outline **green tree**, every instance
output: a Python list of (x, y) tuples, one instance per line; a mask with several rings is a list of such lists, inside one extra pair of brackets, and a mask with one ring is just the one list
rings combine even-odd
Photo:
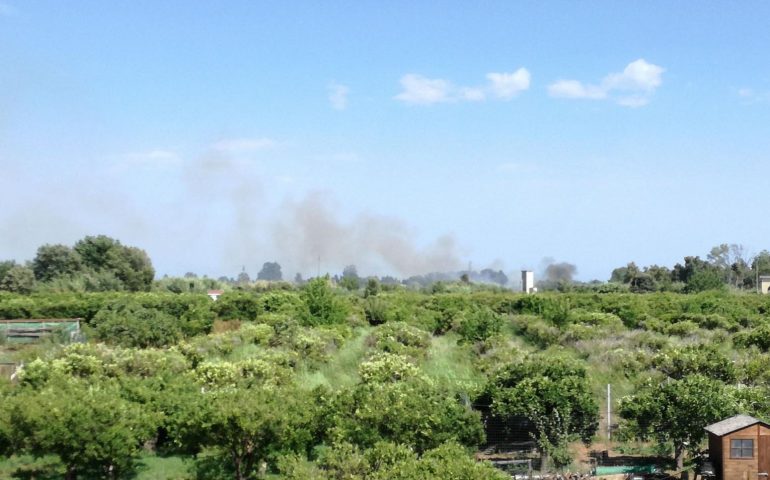
[(159, 310), (146, 308), (135, 302), (129, 301), (119, 301), (108, 305), (99, 310), (91, 322), (98, 337), (103, 341), (124, 346), (144, 348), (153, 347), (161, 347), (174, 344), (182, 338), (181, 321)]
[(640, 273), (631, 279), (630, 284), (630, 291), (634, 293), (646, 293), (653, 292), (657, 290), (657, 285), (653, 277), (646, 273)]
[(496, 313), (488, 307), (476, 307), (464, 317), (457, 328), (457, 332), (461, 337), (462, 341), (471, 343), (484, 341), (493, 336), (499, 334), (502, 329), (504, 321), (501, 316)]
[(332, 290), (330, 286), (328, 277), (319, 277), (308, 282), (302, 289), (300, 296), (302, 303), (302, 307), (300, 311), (300, 317), (305, 325), (327, 325), (340, 323), (344, 322), (347, 314), (346, 306), (337, 297)]
[[(403, 361), (396, 361), (398, 356), (383, 356), (384, 363), (378, 360), (361, 372), (372, 381), (358, 384), (355, 388), (341, 392), (336, 400), (332, 422), (332, 441), (344, 441), (365, 447), (370, 447), (381, 441), (386, 441), (403, 444), (420, 453), (436, 447), (447, 441), (454, 441), (470, 447), (475, 447), (483, 441), (484, 433), (478, 412), (472, 410), (449, 392), (418, 376)], [(376, 380), (386, 379), (390, 380), (382, 382)]]
[(720, 290), (725, 288), (725, 283), (723, 277), (717, 269), (709, 268), (708, 269), (698, 270), (690, 276), (685, 286), (685, 292), (690, 293), (695, 293), (710, 290)]
[(15, 266), (17, 266), (17, 263), (13, 260), (6, 260), (4, 261), (0, 261), (0, 282), (4, 278), (8, 271)]
[(694, 374), (700, 374), (726, 382), (733, 382), (736, 378), (736, 373), (734, 365), (727, 356), (718, 350), (715, 346), (699, 344), (676, 348), (672, 348), (659, 353), (653, 357), (652, 364), (656, 369), (673, 379), (682, 379)]
[(415, 480), (438, 479), (487, 480), (505, 480), (511, 477), (485, 462), (477, 462), (464, 447), (453, 442), (448, 442), (426, 452), (420, 456), (406, 446), (387, 442), (379, 442), (373, 447), (362, 451), (355, 446), (348, 443), (341, 443), (321, 451), (320, 459), (314, 464), (309, 464), (296, 456), (284, 459), (281, 470), (286, 480), (330, 480), (335, 479), (358, 480)]
[(199, 405), (206, 410), (202, 416), (198, 410), (192, 420), (200, 422), (195, 427), (199, 433), (202, 444), (219, 450), (232, 466), (236, 480), (251, 478), (259, 461), (274, 461), (279, 455), (294, 452), (306, 452), (316, 439), (316, 410), (307, 393), (266, 388), (243, 389), (236, 388), (217, 391), (205, 395), (206, 401)]
[(380, 293), (381, 288), (379, 280), (375, 277), (371, 277), (367, 279), (367, 283), (364, 292), (364, 297), (367, 298), (376, 296)]
[(591, 392), (585, 368), (574, 360), (546, 355), (532, 355), (521, 362), (507, 365), (493, 376), (487, 390), (487, 394), (492, 402), (492, 411), (504, 417), (524, 416), (532, 422), (536, 431), (534, 438), (540, 450), (542, 468), (547, 470), (550, 458), (559, 466), (569, 463), (571, 459), (566, 449), (568, 444), (577, 438), (588, 444), (598, 427), (598, 406)]
[(155, 275), (155, 271), (149, 257), (145, 251), (136, 247), (123, 247), (123, 261), (118, 264), (115, 269), (115, 274), (124, 284), (129, 291), (146, 291), (150, 289)]
[(35, 278), (34, 273), (31, 268), (24, 266), (16, 265), (9, 269), (0, 281), (0, 290), (3, 290), (15, 293), (26, 294), (31, 293), (35, 286)]
[(61, 276), (73, 275), (81, 270), (82, 264), (79, 254), (71, 248), (65, 245), (51, 245), (47, 244), (38, 248), (37, 253), (32, 262), (32, 266), (36, 279), (40, 281), (48, 281)]
[(642, 440), (653, 439), (661, 444), (672, 443), (677, 467), (680, 471), (683, 467), (685, 450), (698, 451), (705, 436), (703, 427), (737, 413), (735, 403), (722, 382), (699, 375), (691, 375), (678, 380), (673, 380), (662, 383), (650, 380), (645, 383), (632, 395), (621, 399), (619, 414), (626, 421), (622, 428), (630, 435)]
[(356, 290), (360, 287), (361, 280), (357, 272), (357, 269), (355, 265), (347, 265), (343, 270), (342, 276), (340, 281), (340, 285), (344, 288), (351, 291)]
[(103, 235), (97, 236), (87, 236), (75, 244), (74, 249), (82, 260), (84, 266), (99, 274), (111, 273), (121, 281), (125, 288), (132, 291), (142, 291), (147, 290), (151, 287), (155, 272), (150, 259), (144, 251), (136, 247), (123, 246), (119, 241)]
[(104, 477), (114, 479), (133, 470), (134, 461), (140, 452), (142, 443), (152, 437), (155, 431), (155, 419), (140, 406), (122, 399), (116, 389), (106, 385), (87, 385), (71, 379), (47, 385), (39, 391), (27, 389), (8, 399), (2, 407), (8, 412), (8, 420), (13, 431), (13, 440), (16, 453), (30, 453), (34, 455), (57, 454), (66, 467), (66, 480), (73, 480), (82, 475), (92, 478)]

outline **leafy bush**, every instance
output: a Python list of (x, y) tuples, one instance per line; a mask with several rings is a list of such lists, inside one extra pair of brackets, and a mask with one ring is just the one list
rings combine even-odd
[(300, 312), (300, 317), (304, 324), (312, 326), (321, 325), (330, 325), (344, 322), (347, 315), (347, 306), (333, 293), (327, 277), (313, 279), (304, 286), (300, 296), (303, 303)]
[(420, 378), (414, 378), (410, 380), (380, 383), (362, 383), (350, 390), (340, 392), (335, 403), (332, 419), (331, 440), (335, 442), (347, 441), (367, 449), (378, 442), (385, 441), (404, 444), (420, 453), (436, 447), (447, 441), (456, 441), (467, 446), (476, 446), (483, 440), (484, 434), (479, 414), (464, 406), (448, 392)]
[(263, 306), (255, 294), (244, 292), (225, 292), (215, 303), (215, 309), (219, 317), (223, 319), (234, 319), (252, 321), (256, 320), (258, 316), (263, 310)]
[(138, 347), (142, 348), (167, 346), (175, 343), (182, 338), (182, 331), (178, 321), (169, 315), (157, 310), (145, 308), (133, 302), (118, 302), (105, 307), (98, 312), (92, 322), (97, 337), (103, 341), (129, 347)]
[(386, 442), (379, 442), (371, 448), (362, 451), (350, 443), (335, 444), (332, 448), (323, 450), (317, 462), (311, 463), (296, 455), (285, 457), (281, 465), (281, 472), (287, 480), (327, 480), (336, 479), (359, 480), (415, 480), (438, 479), (489, 480), (506, 480), (509, 476), (485, 462), (478, 462), (469, 455), (465, 448), (453, 442), (448, 442), (426, 452), (420, 457), (407, 446)]
[(403, 322), (390, 322), (377, 327), (371, 335), (371, 343), (377, 349), (383, 352), (407, 355), (417, 358), (425, 356), (430, 343), (430, 334), (415, 327), (410, 326)]
[(690, 345), (679, 348), (673, 348), (660, 353), (653, 357), (651, 362), (652, 366), (671, 378), (676, 379), (681, 379), (690, 375), (699, 374), (704, 375), (730, 383), (734, 381), (737, 376), (732, 362), (714, 346), (708, 345)]
[(420, 369), (407, 357), (402, 355), (385, 353), (381, 353), (360, 364), (359, 369), (359, 375), (363, 383), (384, 383), (398, 381), (402, 381), (420, 376)]
[(764, 352), (770, 350), (770, 322), (750, 330), (738, 333), (733, 336), (733, 343), (737, 346), (746, 348), (751, 346), (755, 346)]
[(491, 337), (500, 333), (503, 325), (503, 320), (501, 316), (488, 307), (483, 306), (474, 309), (469, 313), (464, 316), (456, 330), (463, 342), (483, 342)]
[(547, 324), (542, 318), (530, 315), (516, 315), (510, 318), (515, 331), (526, 340), (542, 348), (545, 348), (560, 343), (561, 333), (557, 327)]

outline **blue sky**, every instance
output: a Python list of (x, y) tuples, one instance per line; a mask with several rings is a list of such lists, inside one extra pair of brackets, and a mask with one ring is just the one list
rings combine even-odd
[(753, 253), (770, 246), (764, 197), (770, 176), (770, 35), (768, 2), (508, 2), (314, 2), (0, 1), (0, 258), (30, 259), (42, 243), (71, 243), (87, 234), (107, 234), (148, 250), (160, 274), (234, 275), (244, 266), (254, 275), (264, 261), (279, 260), (287, 274), (314, 274), (318, 266), (333, 273), (354, 262), (362, 273), (407, 275), (434, 269), (494, 266), (508, 272), (540, 266), (544, 257), (577, 264), (579, 279), (606, 279), (613, 268), (629, 262), (672, 265), (686, 255), (705, 255), (713, 244), (742, 243)]

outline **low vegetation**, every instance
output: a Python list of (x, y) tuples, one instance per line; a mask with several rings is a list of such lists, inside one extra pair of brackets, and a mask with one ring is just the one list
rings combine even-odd
[[(651, 442), (680, 465), (702, 447), (704, 425), (739, 412), (766, 418), (770, 415), (770, 342), (770, 297), (721, 288), (698, 293), (565, 291), (525, 295), (470, 282), (442, 283), (441, 288), (422, 291), (370, 281), (336, 283), (328, 278), (316, 278), (297, 287), (274, 281), (258, 287), (231, 288), (215, 302), (204, 294), (152, 288), (148, 291), (45, 291), (0, 293), (0, 318), (81, 318), (85, 341), (71, 344), (55, 337), (33, 344), (0, 344), (4, 359), (22, 365), (13, 380), (0, 383), (0, 473), (39, 478), (259, 478), (363, 480), (445, 478), (490, 479), (507, 477), (473, 455), (488, 443), (483, 419), (493, 416), (528, 431), (544, 470), (579, 469), (580, 445), (600, 441), (606, 384), (612, 384), (617, 399), (612, 407), (622, 417), (614, 446), (628, 452), (643, 442)], [(77, 248), (70, 252), (55, 251), (64, 266), (79, 265), (95, 276), (105, 274)]]

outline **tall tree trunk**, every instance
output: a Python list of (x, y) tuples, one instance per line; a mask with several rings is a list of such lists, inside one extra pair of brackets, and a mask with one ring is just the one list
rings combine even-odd
[(541, 453), (540, 460), (541, 461), (540, 470), (541, 472), (545, 472), (549, 471), (549, 457), (548, 453), (545, 449), (541, 449)]
[(75, 480), (77, 479), (77, 475), (75, 467), (71, 465), (66, 466), (65, 480)]
[(233, 463), (235, 471), (235, 476), (236, 480), (245, 480), (246, 478), (242, 469), (242, 464), (240, 456), (233, 452), (232, 456), (233, 460)]
[(678, 471), (682, 471), (683, 469), (684, 457), (684, 447), (681, 445), (675, 445), (675, 453), (676, 467)]

